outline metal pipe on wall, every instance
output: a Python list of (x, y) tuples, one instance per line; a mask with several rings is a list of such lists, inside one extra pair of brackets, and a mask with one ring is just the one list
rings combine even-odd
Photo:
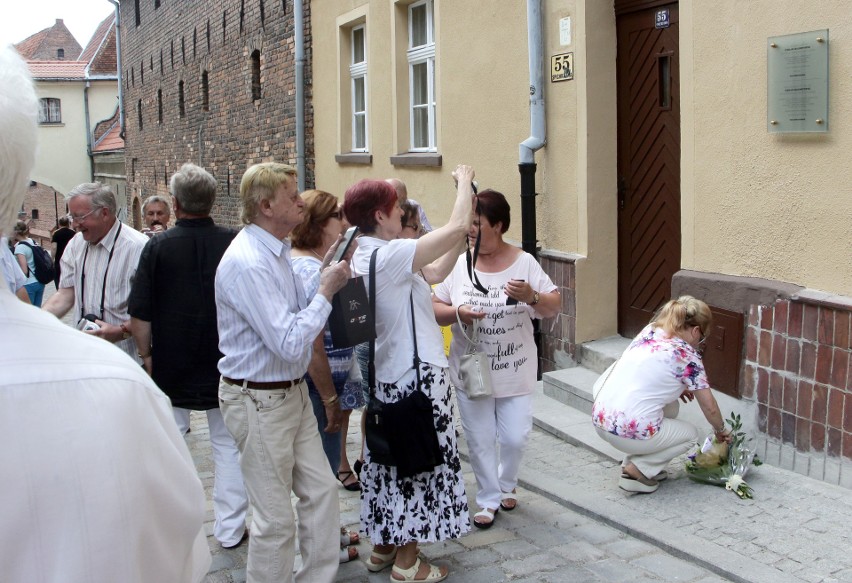
[(123, 90), (122, 67), (121, 37), (120, 32), (120, 3), (116, 0), (107, 0), (115, 6), (116, 51), (118, 87), (118, 100), (120, 128), (120, 137), (125, 140), (125, 126), (124, 107)]
[(296, 130), (296, 150), (298, 187), (300, 192), (305, 190), (306, 186), (305, 135), (305, 127), (304, 68), (305, 62), (304, 43), (303, 0), (294, 0), (294, 9), (293, 14), (294, 18), (295, 44), (295, 70)]

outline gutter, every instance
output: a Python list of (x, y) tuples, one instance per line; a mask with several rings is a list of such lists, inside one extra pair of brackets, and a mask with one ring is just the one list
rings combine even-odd
[(295, 78), (296, 142), (297, 177), (299, 191), (305, 191), (305, 181), (306, 166), (305, 153), (305, 106), (304, 87), (305, 83), (304, 74), (305, 57), (304, 44), (303, 0), (294, 0), (294, 9), (293, 13), (295, 34)]
[(90, 120), (89, 100), (88, 93), (91, 85), (89, 80), (87, 78), (84, 90), (84, 111), (86, 135), (87, 149), (90, 165), (90, 176), (93, 181), (94, 175), (94, 162), (92, 144), (92, 136)]
[(116, 51), (117, 63), (117, 69), (119, 110), (120, 136), (124, 141), (125, 138), (125, 128), (124, 101), (123, 89), (122, 68), (121, 33), (120, 32), (120, 5), (118, 0), (107, 0), (115, 6)]

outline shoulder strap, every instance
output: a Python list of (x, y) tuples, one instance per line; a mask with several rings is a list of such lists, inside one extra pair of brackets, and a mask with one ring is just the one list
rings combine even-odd
[(412, 322), (412, 330), (414, 347), (413, 364), (416, 374), (417, 383), (414, 390), (419, 390), (421, 384), (421, 380), (419, 366), (421, 362), (419, 358), (417, 343), (415, 317), (413, 303), (413, 288), (410, 292), (410, 306)]
[(468, 336), (465, 331), (465, 327), (464, 323), (460, 319), (459, 311), (457, 308), (456, 313), (456, 318), (459, 325), (459, 328), (462, 334), (469, 343), (477, 347), (479, 338), (479, 333), (478, 326), (475, 320), (472, 325), (473, 333), (473, 338)]
[[(369, 267), (369, 301), (371, 310), (375, 319), (376, 313), (375, 305), (376, 299), (376, 286), (375, 282), (376, 266), (376, 256), (379, 248), (376, 248), (371, 255)], [(368, 378), (369, 391), (371, 397), (375, 397), (375, 337), (370, 340), (369, 345)]]

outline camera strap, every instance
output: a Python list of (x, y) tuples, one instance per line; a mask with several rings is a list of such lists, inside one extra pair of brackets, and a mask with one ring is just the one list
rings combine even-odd
[[(481, 240), (481, 206), (477, 195), (475, 211), (480, 222), (477, 232), (477, 236), (474, 244), (473, 255), (471, 252), (469, 242), (466, 251), (466, 257), (467, 269), (470, 280), (474, 288), (481, 293), (487, 296), (489, 290), (482, 285), (475, 271), (475, 267), (478, 257)], [(473, 187), (475, 192), (475, 187)]]
[[(103, 320), (104, 316), (105, 302), (105, 295), (109, 268), (115, 251), (117, 240), (120, 234), (123, 224), (120, 220), (118, 229), (114, 238), (112, 247), (109, 253), (107, 263), (104, 272), (99, 315), (99, 319)], [(81, 318), (87, 314), (85, 307), (86, 298), (85, 297), (85, 291), (86, 265), (90, 244), (87, 244), (81, 270), (81, 288), (80, 292), (81, 310)]]

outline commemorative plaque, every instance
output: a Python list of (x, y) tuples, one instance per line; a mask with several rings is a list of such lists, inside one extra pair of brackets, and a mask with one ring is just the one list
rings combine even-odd
[(829, 30), (825, 29), (811, 32), (772, 37), (768, 38), (767, 47), (768, 54), (767, 65), (768, 81), (767, 128), (770, 133), (808, 132), (827, 132), (829, 123), (828, 115), (829, 87), (828, 56)]

